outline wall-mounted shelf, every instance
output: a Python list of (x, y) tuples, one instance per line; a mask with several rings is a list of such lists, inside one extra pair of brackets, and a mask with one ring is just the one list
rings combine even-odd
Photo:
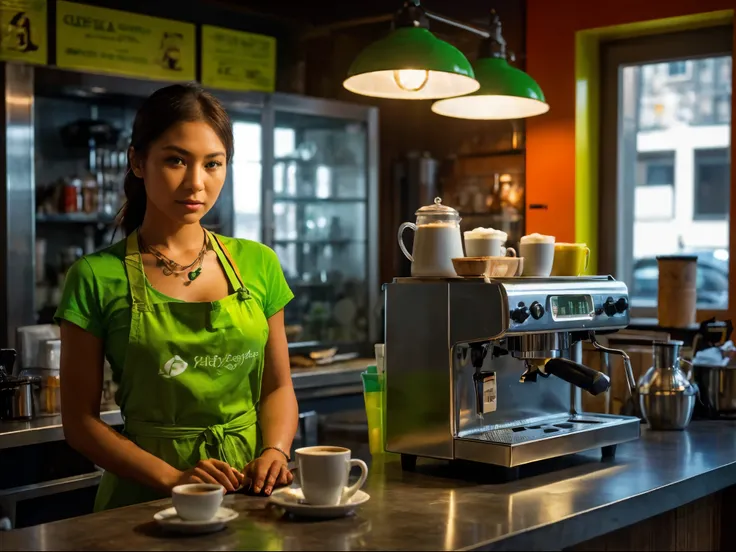
[(96, 224), (110, 224), (115, 222), (115, 216), (93, 213), (54, 213), (52, 214), (40, 213), (36, 215), (36, 221), (44, 223), (73, 223)]
[(464, 218), (469, 218), (471, 217), (480, 218), (480, 217), (496, 221), (517, 222), (523, 219), (523, 216), (520, 214), (503, 214), (499, 213), (477, 212), (466, 212), (460, 211), (459, 215)]
[(305, 244), (318, 246), (339, 245), (365, 244), (367, 240), (353, 239), (318, 239), (312, 240), (306, 239), (276, 239), (272, 241), (276, 245), (288, 245), (292, 244), (301, 245)]
[(274, 202), (284, 202), (307, 203), (362, 203), (366, 202), (366, 198), (352, 197), (333, 197), (325, 198), (302, 196), (303, 197), (278, 195), (274, 197)]
[(486, 158), (491, 157), (514, 156), (520, 156), (526, 153), (526, 149), (516, 149), (514, 150), (503, 150), (483, 152), (472, 153), (462, 154), (457, 154), (451, 157), (454, 159), (463, 159)]

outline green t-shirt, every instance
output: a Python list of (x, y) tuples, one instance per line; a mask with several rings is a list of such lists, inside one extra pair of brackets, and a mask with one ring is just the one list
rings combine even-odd
[[(105, 355), (111, 367), (114, 380), (118, 381), (124, 365), (131, 323), (131, 296), (124, 263), (126, 240), (122, 240), (107, 248), (79, 259), (68, 271), (62, 297), (55, 315), (55, 321), (66, 320), (103, 339)], [(272, 249), (254, 241), (218, 236), (220, 241), (229, 252), (241, 275), (244, 284), (265, 314), (269, 318), (283, 308), (294, 296), (285, 279), (279, 260)], [(154, 303), (178, 301), (155, 290), (146, 279), (150, 300)]]

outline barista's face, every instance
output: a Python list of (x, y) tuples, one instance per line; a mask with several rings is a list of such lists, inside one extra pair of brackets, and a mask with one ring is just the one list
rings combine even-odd
[(141, 158), (131, 149), (131, 165), (135, 175), (144, 180), (147, 196), (148, 205), (173, 222), (181, 224), (197, 223), (214, 205), (222, 189), (226, 176), (226, 161), (225, 146), (212, 128), (206, 122), (185, 122), (173, 126), (151, 145), (145, 157)]

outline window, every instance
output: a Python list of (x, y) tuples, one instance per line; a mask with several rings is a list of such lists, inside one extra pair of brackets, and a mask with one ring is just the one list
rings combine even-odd
[(731, 55), (733, 28), (729, 26), (620, 41), (604, 45), (602, 75), (602, 129), (616, 128), (616, 133), (603, 132), (601, 136), (601, 166), (600, 213), (601, 220), (600, 273), (610, 273), (628, 284), (633, 316), (656, 316), (658, 277), (657, 255), (684, 253), (698, 256), (697, 288), (699, 309), (720, 310), (728, 308), (730, 215)]
[(674, 151), (667, 152), (639, 153), (637, 161), (637, 173), (636, 186), (674, 186), (674, 173), (675, 169), (674, 164)]
[(730, 151), (726, 148), (718, 149), (702, 149), (694, 151), (694, 170), (695, 174), (694, 183), (694, 219), (701, 220), (718, 220), (727, 221), (729, 213), (730, 161)]
[(678, 61), (673, 61), (666, 64), (666, 73), (669, 81), (681, 82), (691, 80), (692, 78), (692, 67), (695, 61), (685, 60), (676, 60)]
[(719, 94), (715, 99), (715, 114), (716, 122), (721, 123), (730, 123), (731, 115), (731, 95), (730, 91), (727, 93)]
[(687, 61), (677, 61), (668, 63), (668, 73), (670, 77), (677, 76), (681, 76), (687, 73)]

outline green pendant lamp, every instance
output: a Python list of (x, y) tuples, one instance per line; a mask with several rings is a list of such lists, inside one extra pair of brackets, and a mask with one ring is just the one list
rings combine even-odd
[(482, 120), (516, 119), (540, 115), (547, 112), (549, 108), (541, 89), (534, 79), (526, 73), (510, 65), (507, 58), (506, 43), (502, 35), (500, 19), (494, 12), (492, 18), (492, 31), (481, 47), (478, 60), (474, 63), (475, 75), (480, 84), (480, 89), (470, 94), (437, 101), (431, 107), (432, 111), (440, 115), (458, 118)]
[(394, 29), (389, 35), (365, 48), (352, 63), (343, 86), (354, 93), (374, 97), (400, 99), (436, 99), (468, 94), (478, 90), (480, 84), (475, 80), (472, 66), (465, 56), (456, 48), (448, 43), (438, 39), (429, 31), (429, 19), (420, 4), (419, 0), (408, 0), (394, 18)]

